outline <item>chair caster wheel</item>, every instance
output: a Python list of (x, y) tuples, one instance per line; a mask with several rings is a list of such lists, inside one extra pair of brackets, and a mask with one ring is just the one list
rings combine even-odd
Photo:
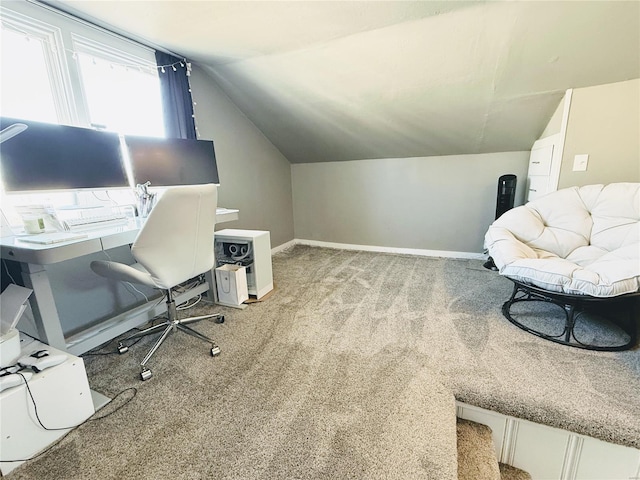
[(221, 352), (220, 348), (217, 346), (213, 346), (210, 351), (212, 357), (218, 356)]
[(224, 323), (225, 319), (224, 315), (218, 315), (220, 316), (216, 317), (215, 323), (220, 324)]
[(140, 374), (140, 377), (142, 381), (145, 381), (151, 378), (152, 377), (152, 373), (151, 370), (145, 368), (145, 369), (142, 370)]
[(118, 346), (117, 350), (119, 354), (123, 354), (129, 351), (129, 347), (121, 343)]

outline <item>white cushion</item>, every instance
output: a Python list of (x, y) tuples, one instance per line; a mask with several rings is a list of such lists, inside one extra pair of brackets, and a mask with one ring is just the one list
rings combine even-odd
[(640, 291), (640, 183), (618, 183), (607, 185), (591, 185), (560, 190), (508, 211), (491, 225), (485, 237), (485, 244), (501, 275), (554, 292), (587, 295), (598, 297), (609, 297)]

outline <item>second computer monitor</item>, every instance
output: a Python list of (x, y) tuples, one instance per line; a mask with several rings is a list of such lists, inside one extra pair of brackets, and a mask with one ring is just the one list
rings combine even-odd
[(165, 186), (188, 185), (212, 183), (219, 184), (219, 180), (213, 142), (205, 140), (173, 139), (128, 136), (124, 136), (132, 171), (134, 184), (143, 184), (150, 181), (151, 186)]

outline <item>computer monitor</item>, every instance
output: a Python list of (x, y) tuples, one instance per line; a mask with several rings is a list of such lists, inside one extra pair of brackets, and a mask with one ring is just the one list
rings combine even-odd
[(39, 191), (124, 188), (129, 187), (118, 134), (85, 128), (39, 122), (5, 117), (0, 117), (0, 172), (6, 193), (30, 193)]
[(208, 140), (172, 139), (131, 136), (124, 136), (133, 176), (134, 184), (143, 184), (149, 181), (152, 187), (164, 187), (180, 185), (189, 185), (213, 183), (219, 184), (218, 172), (213, 142)]

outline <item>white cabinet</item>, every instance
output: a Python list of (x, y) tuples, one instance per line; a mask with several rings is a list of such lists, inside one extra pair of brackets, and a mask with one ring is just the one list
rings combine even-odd
[(549, 176), (529, 176), (527, 180), (527, 201), (531, 201), (552, 191), (549, 185), (550, 180)]
[(531, 201), (550, 192), (557, 190), (559, 182), (562, 160), (565, 139), (572, 93), (572, 89), (568, 89), (565, 95), (562, 106), (562, 116), (560, 128), (560, 132), (548, 136), (537, 141), (533, 144), (530, 156), (527, 178), (527, 182), (526, 201)]
[[(47, 349), (51, 355), (64, 355), (67, 359), (60, 364), (33, 375), (28, 382), (31, 394), (27, 390), (24, 384), (7, 389), (0, 393), (0, 450), (1, 454), (0, 469), (4, 476), (22, 463), (44, 449), (64, 435), (72, 428), (82, 423), (95, 412), (90, 390), (82, 358), (76, 357), (34, 340), (29, 339), (30, 343), (22, 347), (21, 355), (29, 355), (38, 350)], [(37, 405), (37, 417), (34, 406)]]
[(549, 144), (532, 148), (530, 159), (528, 174), (528, 176), (548, 176), (550, 173), (553, 156), (554, 144)]
[(247, 283), (249, 294), (255, 296), (259, 299), (271, 291), (273, 286), (270, 238), (270, 233), (266, 231), (228, 229), (215, 232), (215, 245), (216, 267), (226, 264), (235, 264), (245, 266), (247, 274)]
[(530, 201), (548, 193), (557, 190), (559, 176), (562, 159), (562, 143), (564, 137), (560, 134), (556, 134), (537, 141), (533, 145), (530, 157), (527, 182), (526, 200)]

